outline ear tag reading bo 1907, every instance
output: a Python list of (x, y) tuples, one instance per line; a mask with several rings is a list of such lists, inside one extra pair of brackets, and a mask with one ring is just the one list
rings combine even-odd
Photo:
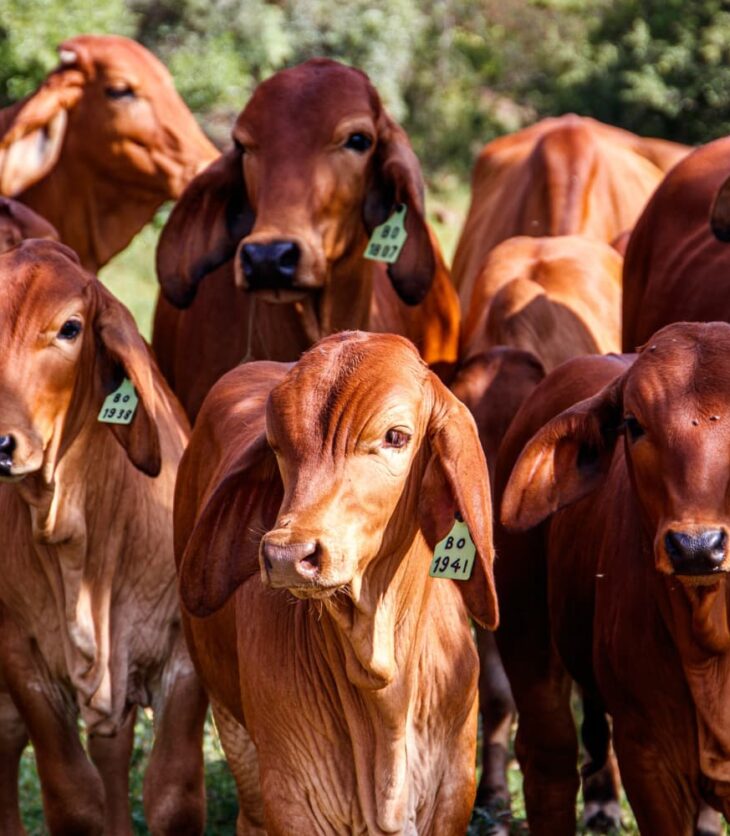
[(400, 204), (388, 220), (374, 229), (364, 254), (367, 259), (385, 262), (391, 264), (397, 261), (407, 238), (407, 232), (404, 225), (406, 210), (405, 204)]
[(473, 569), (476, 552), (476, 547), (472, 539), (466, 523), (460, 519), (456, 519), (453, 526), (448, 535), (437, 544), (434, 550), (434, 556), (429, 573), (432, 577), (466, 581), (470, 578)]
[(98, 422), (128, 425), (133, 419), (138, 403), (138, 397), (130, 380), (125, 378), (120, 386), (106, 398), (98, 416)]

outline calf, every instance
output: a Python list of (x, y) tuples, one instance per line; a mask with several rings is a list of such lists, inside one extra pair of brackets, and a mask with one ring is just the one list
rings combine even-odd
[[(503, 554), (497, 579), (505, 613), (499, 643), (521, 716), (517, 750), (525, 775), (525, 791), (531, 833), (575, 833), (576, 743), (570, 708), (570, 676), (610, 711), (622, 779), (642, 833), (693, 834), (704, 803), (730, 815), (730, 745), (725, 714), (730, 690), (730, 633), (728, 629), (728, 454), (730, 450), (730, 326), (723, 323), (695, 324), (681, 323), (664, 328), (650, 339), (636, 358), (585, 358), (565, 364), (548, 377), (513, 421), (496, 465), (498, 493), (512, 470), (502, 501), (504, 525), (526, 532), (515, 536), (499, 530), (497, 544)], [(700, 827), (706, 832), (720, 832), (707, 810)]]
[[(153, 344), (162, 370), (193, 420), (207, 391), (222, 374), (246, 359), (294, 360), (320, 337), (349, 327), (399, 333), (412, 339), (428, 363), (456, 361), (458, 333), (458, 300), (434, 238), (425, 221), (421, 169), (404, 131), (390, 118), (365, 73), (329, 60), (317, 59), (277, 73), (257, 87), (233, 128), (234, 147), (194, 180), (176, 206), (162, 234), (157, 251), (158, 276), (163, 293), (155, 317)], [(405, 211), (406, 243), (391, 264), (364, 258), (370, 234), (398, 211)]]
[(17, 198), (55, 225), (63, 241), (75, 250), (86, 268), (95, 271), (126, 246), (164, 201), (178, 197), (195, 174), (217, 156), (216, 148), (208, 141), (177, 92), (165, 67), (140, 44), (119, 36), (82, 35), (66, 40), (59, 47), (60, 66), (50, 73), (42, 85), (26, 99), (0, 111), (0, 193)]
[[(201, 833), (204, 814), (201, 743), (206, 701), (186, 650), (177, 607), (171, 524), (174, 479), (187, 434), (186, 419), (166, 387), (129, 313), (96, 279), (82, 270), (73, 252), (59, 243), (31, 240), (0, 256), (0, 344), (0, 539), (4, 545), (0, 589), (0, 831), (22, 834), (17, 795), (18, 763), (29, 737), (35, 750), (48, 828), (54, 833), (130, 833), (128, 774), (137, 705), (154, 707), (156, 735), (144, 788), (145, 811), (152, 833)], [(126, 423), (101, 423), (101, 417), (117, 417), (117, 399), (130, 398)], [(91, 766), (77, 736), (79, 713), (87, 731)], [(116, 391), (126, 377), (137, 395)]]
[[(222, 377), (206, 399), (180, 468), (175, 501), (175, 539), (182, 597), (194, 660), (212, 696), (217, 718), (223, 708), (223, 741), (243, 798), (256, 778), (244, 757), (248, 731), (258, 751), (263, 818), (268, 833), (344, 832), (464, 834), (473, 804), (478, 665), (467, 613), (492, 630), (499, 620), (492, 582), (491, 503), (485, 463), (471, 415), (421, 362), (413, 346), (401, 337), (350, 332), (323, 339), (292, 367), (270, 363), (244, 364)], [(457, 515), (462, 516), (477, 547), (470, 579), (455, 581), (428, 577), (435, 543), (448, 535)], [(255, 831), (262, 822), (243, 806), (238, 833)]]

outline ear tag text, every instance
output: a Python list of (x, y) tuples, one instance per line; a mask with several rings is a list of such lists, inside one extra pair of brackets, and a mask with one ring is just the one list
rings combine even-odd
[(365, 258), (392, 264), (396, 262), (407, 239), (407, 232), (404, 225), (407, 208), (404, 204), (400, 204), (389, 218), (385, 222), (374, 229), (364, 254)]
[(98, 416), (98, 422), (128, 425), (133, 419), (138, 403), (138, 397), (130, 380), (125, 378), (120, 386), (106, 398)]
[(472, 573), (476, 552), (476, 547), (472, 539), (466, 523), (460, 519), (456, 519), (452, 528), (446, 537), (436, 544), (434, 555), (429, 574), (432, 577), (465, 581), (469, 579)]

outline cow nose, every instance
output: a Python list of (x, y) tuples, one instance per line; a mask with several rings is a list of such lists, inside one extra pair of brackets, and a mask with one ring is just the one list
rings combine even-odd
[(707, 574), (719, 570), (726, 556), (727, 548), (727, 536), (724, 530), (717, 529), (709, 529), (704, 531), (691, 533), (669, 530), (665, 536), (665, 547), (676, 574), (695, 575)]
[(262, 548), (265, 568), (272, 586), (277, 587), (296, 587), (314, 580), (319, 572), (320, 550), (319, 544), (315, 541), (281, 544), (264, 540)]
[(294, 241), (277, 241), (268, 243), (252, 243), (244, 245), (241, 250), (241, 265), (250, 289), (287, 289), (293, 286), (300, 257), (300, 248)]
[(13, 464), (12, 455), (16, 447), (16, 441), (14, 436), (10, 435), (2, 435), (0, 438), (0, 475), (9, 475)]

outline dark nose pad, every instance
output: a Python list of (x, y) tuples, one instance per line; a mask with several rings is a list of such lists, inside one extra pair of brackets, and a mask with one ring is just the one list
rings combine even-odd
[(241, 250), (241, 265), (250, 289), (288, 289), (293, 286), (300, 257), (300, 248), (294, 241), (277, 241), (268, 243), (253, 243), (244, 245)]
[(16, 447), (16, 441), (13, 435), (2, 435), (0, 438), (0, 475), (9, 475), (13, 464), (12, 455)]
[(262, 547), (265, 568), (273, 585), (280, 586), (301, 585), (302, 581), (312, 581), (319, 572), (320, 554), (320, 549), (317, 541), (308, 541), (300, 543), (277, 544), (265, 540)]
[(727, 549), (727, 534), (721, 529), (711, 529), (700, 532), (688, 533), (669, 530), (665, 536), (665, 545), (667, 553), (677, 574), (694, 575), (707, 574), (718, 570), (726, 557)]

